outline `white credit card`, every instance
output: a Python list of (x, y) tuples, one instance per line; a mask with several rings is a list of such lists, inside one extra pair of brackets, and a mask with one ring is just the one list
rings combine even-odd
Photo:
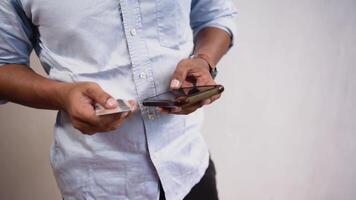
[(95, 111), (97, 116), (112, 114), (126, 112), (131, 111), (131, 107), (128, 101), (123, 100), (121, 99), (117, 99), (118, 105), (116, 108), (112, 109), (107, 109), (103, 107), (103, 106), (99, 104), (95, 104)]

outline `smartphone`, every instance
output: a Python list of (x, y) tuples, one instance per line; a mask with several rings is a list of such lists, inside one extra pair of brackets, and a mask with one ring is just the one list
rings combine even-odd
[(143, 106), (150, 106), (166, 108), (184, 107), (198, 103), (203, 101), (213, 96), (221, 93), (224, 91), (224, 87), (221, 85), (209, 85), (205, 86), (185, 87), (183, 88), (170, 90), (170, 91), (148, 98), (143, 101)]
[(118, 113), (127, 112), (131, 111), (131, 107), (128, 101), (123, 100), (121, 99), (117, 99), (118, 105), (116, 108), (112, 109), (107, 109), (101, 105), (99, 104), (95, 104), (95, 111), (97, 116), (113, 114)]

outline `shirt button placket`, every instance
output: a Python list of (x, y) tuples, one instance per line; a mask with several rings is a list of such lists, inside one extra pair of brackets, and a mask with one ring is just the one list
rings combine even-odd
[(139, 9), (139, 4), (138, 0), (120, 0), (123, 16), (124, 27), (127, 40), (128, 44), (128, 48), (131, 59), (132, 65), (132, 70), (135, 84), (139, 98), (142, 100), (150, 96), (155, 95), (155, 88), (154, 83), (151, 77), (150, 60), (148, 57), (147, 48), (146, 50), (144, 42), (141, 36), (140, 31), (141, 23)]
[[(153, 120), (158, 120), (158, 116), (156, 116), (156, 111), (152, 108), (146, 108), (142, 106), (142, 102), (145, 98), (156, 95), (156, 90), (151, 67), (150, 62), (148, 51), (142, 37), (141, 31), (142, 31), (141, 27), (142, 25), (140, 20), (139, 5), (139, 0), (120, 0), (122, 8), (124, 27), (125, 31), (125, 35), (127, 39), (128, 48), (132, 64), (132, 70), (134, 82), (137, 94), (139, 98), (139, 102), (141, 109), (142, 116), (144, 120), (145, 132), (147, 143), (148, 153), (155, 152), (154, 143), (151, 136), (156, 132), (152, 129), (152, 125), (155, 124)], [(152, 161), (155, 167), (156, 167), (158, 161), (156, 160)]]

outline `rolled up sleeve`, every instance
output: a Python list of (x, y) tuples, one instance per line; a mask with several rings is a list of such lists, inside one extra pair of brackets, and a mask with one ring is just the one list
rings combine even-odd
[(231, 47), (234, 43), (234, 39), (236, 34), (236, 26), (234, 22), (234, 18), (237, 14), (236, 8), (231, 0), (193, 0), (192, 2), (190, 19), (191, 21), (191, 26), (193, 30), (194, 36), (201, 30), (206, 27), (214, 27), (219, 28), (225, 31), (230, 35), (231, 39)]
[(32, 36), (33, 38), (32, 28), (30, 23), (22, 9), (22, 7), (17, 0), (1, 0), (0, 3), (0, 63), (0, 67), (6, 64), (20, 64), (29, 65), (29, 56), (33, 48), (32, 43)]
[[(28, 66), (29, 64), (29, 56), (33, 48), (32, 44), (31, 39), (33, 35), (31, 26), (18, 1), (16, 0), (1, 0), (0, 3), (0, 67), (1, 67), (7, 64), (22, 64)], [(0, 104), (6, 103), (7, 101), (0, 98)]]

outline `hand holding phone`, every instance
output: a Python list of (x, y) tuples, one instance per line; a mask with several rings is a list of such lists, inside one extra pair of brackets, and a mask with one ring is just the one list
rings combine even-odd
[(224, 90), (224, 87), (221, 85), (208, 85), (210, 86), (205, 86), (185, 87), (177, 89), (172, 89), (169, 91), (158, 95), (153, 97), (148, 98), (143, 101), (143, 106), (153, 106), (168, 109), (173, 109), (177, 107), (183, 108), (198, 104), (212, 97), (213, 96), (221, 94)]

